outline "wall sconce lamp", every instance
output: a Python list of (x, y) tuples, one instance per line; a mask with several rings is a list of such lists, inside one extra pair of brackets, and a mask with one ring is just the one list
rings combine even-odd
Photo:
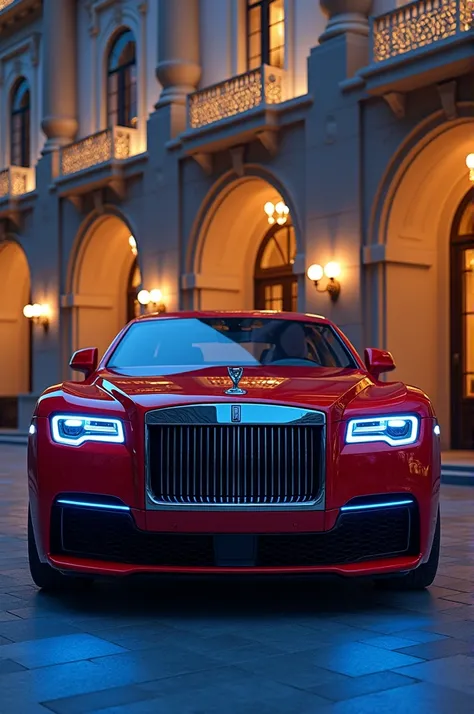
[(161, 313), (166, 312), (166, 307), (163, 301), (163, 297), (161, 291), (158, 289), (153, 289), (150, 291), (142, 289), (138, 292), (137, 299), (140, 304), (147, 307), (152, 312), (156, 312)]
[(469, 180), (474, 183), (474, 153), (472, 153), (466, 156), (466, 165), (469, 170)]
[(289, 213), (289, 208), (282, 201), (278, 201), (276, 205), (271, 202), (265, 203), (264, 207), (264, 211), (268, 218), (268, 223), (271, 225), (275, 224), (275, 222), (279, 225), (284, 225), (288, 219)]
[(49, 305), (45, 304), (27, 304), (23, 309), (23, 313), (26, 318), (30, 319), (33, 323), (42, 325), (45, 332), (47, 332), (49, 328), (50, 318), (50, 310)]
[[(331, 261), (324, 268), (318, 264), (312, 264), (307, 271), (307, 276), (314, 284), (318, 292), (328, 292), (332, 301), (337, 302), (341, 289), (340, 283), (335, 279), (339, 276), (341, 271), (340, 266), (337, 262)], [(328, 279), (327, 286), (323, 289), (319, 289), (319, 283), (323, 276), (324, 274)]]

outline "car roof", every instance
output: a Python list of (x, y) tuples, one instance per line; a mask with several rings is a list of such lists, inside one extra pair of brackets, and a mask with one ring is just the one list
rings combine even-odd
[(212, 310), (205, 310), (201, 311), (187, 311), (164, 313), (151, 313), (137, 317), (134, 321), (137, 322), (159, 319), (176, 318), (224, 318), (228, 317), (257, 318), (269, 318), (273, 317), (284, 320), (309, 321), (326, 324), (332, 324), (331, 321), (324, 317), (316, 314), (292, 312), (284, 312), (268, 310), (236, 311)]

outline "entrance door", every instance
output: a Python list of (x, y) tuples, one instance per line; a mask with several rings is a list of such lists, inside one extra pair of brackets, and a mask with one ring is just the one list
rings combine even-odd
[(296, 250), (296, 243), (294, 227), (289, 223), (282, 226), (277, 225), (270, 229), (261, 244), (256, 261), (254, 286), (255, 290), (255, 310), (297, 311), (297, 279), (293, 272), (293, 267)]
[(453, 226), (451, 249), (451, 408), (452, 446), (455, 449), (474, 449), (474, 189), (466, 197), (461, 206)]

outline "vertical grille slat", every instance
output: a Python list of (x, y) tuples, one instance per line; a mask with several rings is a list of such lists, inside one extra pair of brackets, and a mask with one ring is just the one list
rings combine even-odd
[(260, 505), (307, 503), (317, 500), (321, 485), (321, 451), (323, 447), (323, 429), (313, 425), (208, 425), (148, 425), (149, 463), (149, 479), (154, 498), (157, 502), (170, 504), (235, 505), (249, 504)]

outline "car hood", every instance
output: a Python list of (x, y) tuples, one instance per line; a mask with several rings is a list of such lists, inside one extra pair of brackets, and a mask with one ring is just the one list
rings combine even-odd
[(225, 394), (232, 384), (225, 366), (169, 373), (157, 376), (121, 374), (115, 371), (101, 370), (85, 382), (67, 382), (51, 387), (40, 398), (35, 412), (37, 416), (45, 416), (59, 410), (83, 411), (109, 415), (125, 411), (128, 419), (132, 420), (149, 409), (197, 403), (220, 402), (253, 402), (283, 404), (300, 407), (319, 409), (329, 414), (332, 421), (355, 416), (405, 411), (414, 411), (424, 415), (432, 414), (430, 402), (422, 391), (399, 382), (384, 383), (375, 381), (366, 371), (357, 369), (274, 367), (246, 367), (239, 386), (247, 391), (245, 395), (236, 396)]

